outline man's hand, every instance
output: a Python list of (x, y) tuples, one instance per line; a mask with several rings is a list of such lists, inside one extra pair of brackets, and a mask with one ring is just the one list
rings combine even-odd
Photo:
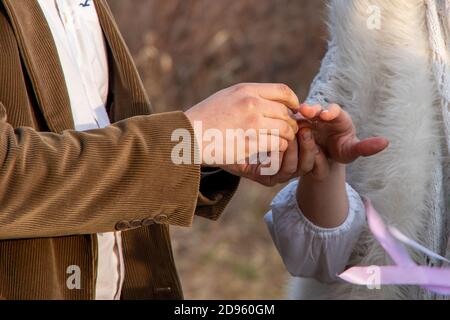
[[(298, 142), (296, 139), (290, 142), (286, 151), (278, 153), (278, 158), (277, 165), (275, 170), (276, 174), (270, 175), (261, 174), (263, 169), (274, 165), (271, 163), (260, 163), (255, 165), (247, 164), (239, 166), (240, 175), (245, 178), (255, 181), (265, 186), (273, 186), (287, 182), (302, 175), (301, 170), (299, 167), (299, 156), (298, 151), (299, 149)], [(274, 161), (274, 158), (269, 155), (268, 161)], [(228, 168), (228, 171), (232, 172), (232, 168)]]
[(315, 142), (311, 130), (307, 128), (304, 128), (299, 131), (295, 140), (290, 143), (286, 152), (281, 152), (279, 155), (279, 171), (274, 175), (260, 175), (261, 169), (271, 164), (248, 165), (244, 169), (244, 174), (241, 176), (249, 178), (265, 186), (274, 186), (278, 184), (285, 183), (293, 179), (307, 175), (313, 171), (318, 176), (322, 176), (327, 174), (327, 167), (321, 164), (327, 160), (321, 152)]
[[(297, 121), (293, 119), (292, 115), (298, 112), (300, 103), (294, 92), (287, 85), (277, 84), (241, 84), (221, 91), (186, 112), (187, 116), (193, 124), (203, 165), (220, 167), (233, 174), (245, 177), (267, 185), (272, 185), (271, 178), (261, 176), (261, 169), (265, 166), (259, 161), (253, 164), (249, 159), (257, 159), (260, 154), (271, 154), (276, 153), (286, 157), (297, 156), (297, 150), (290, 150), (286, 156), (285, 153), (289, 146), (294, 146), (298, 127)], [(224, 139), (222, 144), (211, 141), (211, 136), (217, 137), (219, 133)], [(280, 164), (282, 175), (287, 170), (293, 170)], [(231, 141), (228, 137), (230, 133), (235, 135)], [(245, 146), (240, 150), (238, 146)]]

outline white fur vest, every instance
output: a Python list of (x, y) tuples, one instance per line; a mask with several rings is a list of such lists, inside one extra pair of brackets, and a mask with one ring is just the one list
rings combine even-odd
[[(330, 7), (330, 28), (331, 38), (329, 51), (323, 62), (322, 69), (312, 86), (309, 101), (326, 105), (330, 102), (339, 103), (352, 115), (360, 137), (381, 136), (387, 137), (391, 143), (389, 150), (377, 156), (359, 161), (349, 168), (348, 182), (361, 194), (369, 198), (388, 223), (396, 226), (406, 234), (439, 253), (449, 256), (450, 252), (448, 244), (450, 219), (449, 165), (450, 119), (449, 103), (450, 99), (450, 24), (450, 4), (445, 0), (332, 0)], [(328, 286), (326, 295), (319, 298), (362, 299), (411, 299), (438, 298), (416, 287), (386, 287), (381, 290), (374, 290), (342, 284)], [(384, 265), (392, 263), (366, 229), (359, 241), (349, 265)], [(419, 264), (436, 264), (423, 256), (416, 254), (415, 258)], [(293, 299), (303, 289), (297, 285), (292, 292)], [(378, 12), (381, 20), (376, 22)]]

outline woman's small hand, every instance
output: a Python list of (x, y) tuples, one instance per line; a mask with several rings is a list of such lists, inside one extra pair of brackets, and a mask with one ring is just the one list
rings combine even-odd
[(299, 126), (304, 126), (299, 130), (297, 139), (299, 151), (299, 163), (298, 168), (299, 172), (299, 176), (303, 177), (309, 175), (316, 180), (322, 180), (328, 177), (330, 168), (330, 164), (326, 156), (320, 147), (316, 143), (314, 135), (312, 128), (305, 123), (304, 123)]
[(299, 122), (298, 142), (300, 151), (299, 162), (303, 177), (300, 181), (297, 193), (298, 204), (304, 216), (317, 226), (325, 228), (334, 228), (339, 226), (348, 218), (349, 204), (346, 189), (346, 164), (350, 163), (362, 156), (371, 156), (383, 151), (389, 144), (385, 138), (374, 138), (361, 141), (356, 137), (356, 131), (350, 116), (337, 105), (333, 104), (324, 110), (319, 106), (301, 105), (300, 112), (303, 117)]
[(359, 140), (356, 135), (356, 131), (352, 120), (349, 114), (341, 109), (337, 104), (330, 104), (325, 111), (320, 105), (311, 106), (303, 104), (300, 109), (300, 113), (308, 120), (312, 128), (316, 143), (320, 146), (326, 155), (333, 160), (343, 164), (348, 164), (355, 161), (360, 157), (368, 157), (380, 153), (388, 147), (389, 143), (387, 139), (381, 137), (377, 137), (363, 140)]

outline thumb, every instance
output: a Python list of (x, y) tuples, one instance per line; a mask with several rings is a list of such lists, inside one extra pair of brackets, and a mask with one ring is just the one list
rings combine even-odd
[(374, 137), (376, 138), (371, 138), (361, 141), (356, 144), (354, 148), (356, 158), (357, 157), (369, 157), (377, 154), (383, 151), (389, 146), (389, 142), (387, 139), (380, 137)]

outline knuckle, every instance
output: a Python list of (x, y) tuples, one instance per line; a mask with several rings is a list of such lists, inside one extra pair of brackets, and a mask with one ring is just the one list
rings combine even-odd
[(314, 167), (314, 163), (310, 161), (304, 161), (300, 166), (300, 171), (306, 174), (312, 171)]
[(255, 110), (259, 104), (259, 99), (255, 97), (251, 96), (245, 96), (241, 101), (242, 106), (243, 106), (248, 109), (247, 110), (251, 112)]
[(290, 113), (288, 108), (287, 107), (283, 107), (282, 106), (281, 111), (282, 118), (286, 120), (287, 121), (289, 121), (290, 117)]
[(290, 101), (290, 103), (297, 105), (301, 104), (300, 103), (298, 96), (295, 93), (290, 87), (284, 84), (280, 84), (279, 87), (279, 89), (281, 93), (285, 100)]
[(250, 129), (251, 128), (258, 128), (260, 124), (261, 120), (261, 118), (259, 114), (255, 113), (250, 113), (247, 117), (247, 123)]
[(308, 155), (312, 153), (315, 147), (315, 143), (311, 140), (310, 141), (302, 142), (302, 150)]
[(296, 134), (299, 130), (299, 126), (298, 123), (294, 120), (290, 118), (288, 119), (290, 120), (288, 120), (290, 124), (290, 125), (294, 130)]
[(285, 84), (283, 83), (279, 83), (278, 86), (278, 88), (281, 92), (286, 93), (290, 92), (290, 88)]
[(244, 83), (240, 83), (232, 87), (232, 89), (237, 93), (244, 94), (248, 92), (249, 92), (249, 85)]
[(288, 148), (289, 144), (285, 139), (283, 139), (279, 138), (280, 142), (279, 141), (279, 146), (280, 150), (278, 151), (285, 152), (286, 152)]
[(306, 141), (303, 137), (305, 134), (306, 136), (308, 131), (302, 131), (301, 134), (302, 136), (300, 146), (300, 150), (307, 153), (311, 152), (317, 147), (316, 142), (314, 138), (314, 136), (310, 135), (310, 138), (307, 140)]
[(287, 171), (288, 175), (291, 176), (295, 175), (297, 173), (298, 169), (296, 165), (294, 166), (295, 165), (288, 167), (286, 171)]
[(295, 139), (295, 135), (291, 127), (286, 123), (286, 124), (282, 126), (281, 130), (281, 134), (287, 138), (290, 140), (288, 141), (293, 141)]
[(297, 167), (288, 167), (290, 168), (284, 168), (282, 173), (281, 171), (281, 175), (283, 182), (284, 182), (294, 177), (298, 170)]
[(284, 84), (278, 84), (278, 89), (282, 94), (282, 95), (287, 97), (291, 97), (295, 94), (294, 93), (290, 87), (288, 85)]

